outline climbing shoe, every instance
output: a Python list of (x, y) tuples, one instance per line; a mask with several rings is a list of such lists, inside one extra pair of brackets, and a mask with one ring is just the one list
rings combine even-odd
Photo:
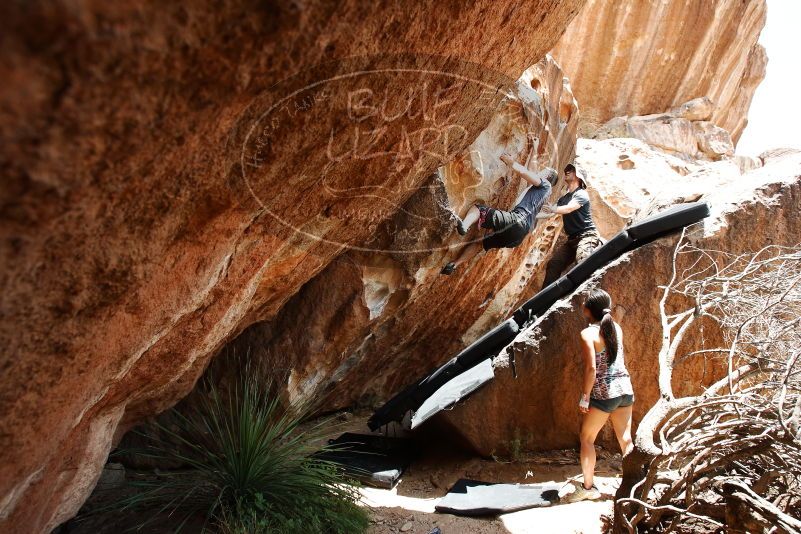
[(458, 218), (457, 223), (457, 229), (458, 233), (462, 236), (466, 235), (467, 231), (462, 220)]
[(577, 483), (575, 491), (564, 496), (561, 500), (562, 502), (573, 503), (588, 500), (596, 500), (600, 498), (601, 494), (597, 487), (594, 485), (589, 489), (584, 488), (583, 483)]
[(441, 270), (441, 274), (448, 275), (450, 275), (454, 273), (456, 268), (456, 264), (454, 262), (450, 262)]

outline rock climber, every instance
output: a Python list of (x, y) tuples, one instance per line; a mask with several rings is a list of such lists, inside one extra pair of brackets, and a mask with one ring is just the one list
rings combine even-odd
[(550, 197), (552, 186), (558, 177), (555, 170), (547, 167), (536, 173), (528, 168), (534, 158), (530, 156), (526, 166), (514, 161), (509, 154), (504, 154), (499, 158), (509, 167), (510, 173), (518, 175), (530, 184), (518, 197), (512, 210), (506, 211), (481, 204), (473, 205), (463, 219), (457, 219), (457, 230), (462, 237), (467, 234), (473, 224), (477, 222), (479, 228), (491, 230), (480, 242), (472, 243), (464, 247), (457, 258), (442, 269), (441, 274), (452, 275), (460, 263), (473, 256), (482, 249), (486, 251), (496, 248), (513, 248), (521, 244), (524, 239), (536, 224), (536, 219), (541, 209)]
[(542, 208), (543, 216), (563, 216), (564, 233), (559, 239), (546, 268), (546, 274), (543, 287), (547, 286), (559, 278), (564, 270), (574, 262), (580, 263), (603, 243), (592, 218), (589, 195), (586, 190), (587, 185), (585, 172), (577, 170), (573, 164), (569, 164), (564, 168), (565, 180), (568, 192), (559, 198), (555, 206), (547, 205)]
[(580, 332), (584, 371), (579, 402), (579, 411), (584, 415), (580, 432), (580, 461), (583, 474), (583, 484), (577, 484), (576, 491), (563, 497), (568, 502), (600, 498), (600, 493), (593, 482), (596, 455), (594, 443), (598, 433), (610, 418), (623, 455), (629, 453), (633, 446), (631, 432), (634, 395), (629, 373), (626, 368), (624, 359), (622, 329), (611, 316), (612, 301), (608, 293), (600, 289), (595, 289), (589, 293), (584, 303), (582, 312), (590, 325)]

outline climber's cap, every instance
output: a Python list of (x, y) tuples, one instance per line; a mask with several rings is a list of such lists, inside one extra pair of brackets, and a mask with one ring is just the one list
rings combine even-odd
[(577, 177), (581, 184), (580, 188), (587, 189), (587, 177), (586, 172), (582, 169), (577, 170), (573, 164), (569, 164), (565, 166), (564, 171), (566, 175), (572, 173)]
[(581, 184), (581, 188), (586, 190), (587, 186), (587, 172), (582, 169), (578, 169), (577, 173), (577, 177)]

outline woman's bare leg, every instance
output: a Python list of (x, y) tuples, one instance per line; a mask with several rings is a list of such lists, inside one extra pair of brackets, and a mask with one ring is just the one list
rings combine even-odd
[(630, 452), (633, 447), (633, 443), (631, 434), (632, 418), (632, 406), (616, 408), (610, 415), (611, 421), (621, 449), (621, 451), (624, 456)]
[(580, 437), (581, 446), (580, 459), (584, 481), (584, 488), (589, 489), (593, 484), (594, 470), (596, 462), (595, 439), (609, 417), (609, 414), (594, 407), (590, 407), (588, 412), (583, 419)]

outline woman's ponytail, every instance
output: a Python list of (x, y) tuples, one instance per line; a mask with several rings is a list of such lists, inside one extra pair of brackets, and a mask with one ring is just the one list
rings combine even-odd
[(611, 315), (610, 310), (607, 309), (600, 322), (600, 333), (605, 343), (608, 356), (608, 360), (611, 364), (614, 362), (618, 353), (618, 340), (616, 327)]
[(613, 363), (617, 356), (619, 348), (619, 344), (616, 326), (611, 315), (611, 298), (608, 293), (600, 289), (594, 289), (588, 296), (584, 304), (594, 319), (600, 322), (600, 334), (604, 341), (608, 357), (609, 363)]

